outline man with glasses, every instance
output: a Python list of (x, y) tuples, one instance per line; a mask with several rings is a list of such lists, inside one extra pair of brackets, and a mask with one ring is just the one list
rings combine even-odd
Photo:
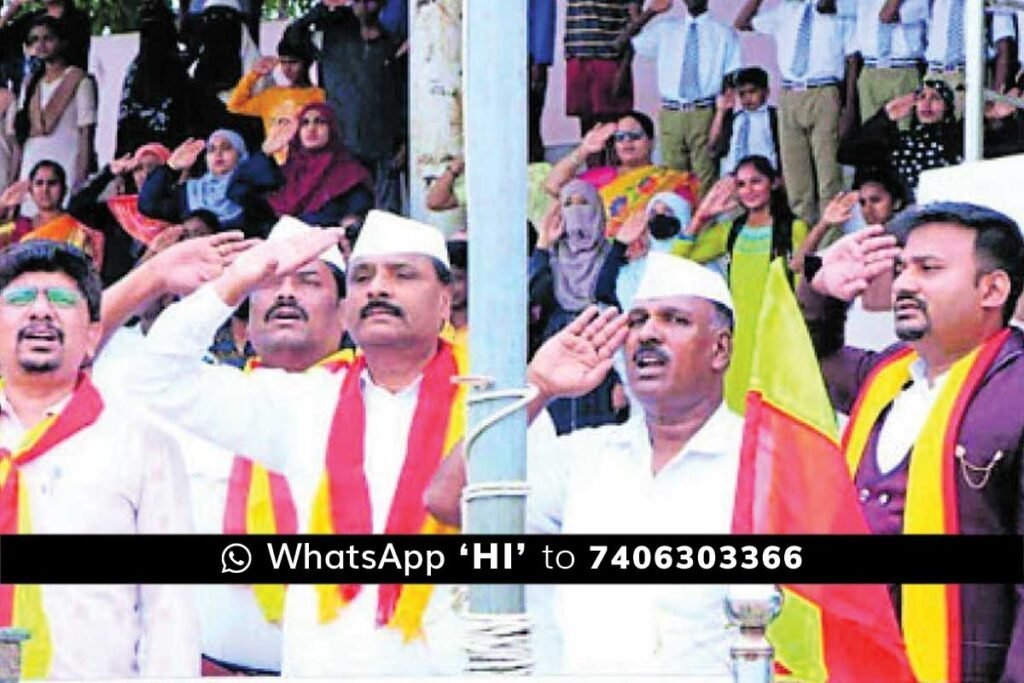
[[(63, 243), (29, 240), (0, 252), (0, 474), (0, 533), (87, 534), (182, 533), (190, 530), (189, 509), (181, 504), (188, 494), (182, 461), (174, 443), (126, 406), (115, 404), (94, 387), (85, 370), (93, 359), (101, 335), (99, 278), (85, 254)], [(187, 589), (159, 585), (45, 586), (0, 586), (0, 627), (15, 626), (31, 631), (23, 652), (23, 674), (28, 678), (67, 678), (190, 677), (198, 675), (199, 654), (197, 625)]]

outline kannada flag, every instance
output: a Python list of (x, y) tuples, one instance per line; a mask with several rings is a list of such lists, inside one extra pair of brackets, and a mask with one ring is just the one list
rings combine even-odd
[[(848, 470), (840, 450), (835, 419), (803, 319), (786, 277), (780, 258), (771, 265), (764, 293), (749, 390), (733, 526), (733, 533), (774, 534), (868, 534)], [(901, 682), (914, 680), (887, 590), (882, 585), (816, 585), (784, 584), (783, 611), (767, 632), (775, 648), (777, 669), (801, 681), (830, 681), (834, 683), (869, 681)]]

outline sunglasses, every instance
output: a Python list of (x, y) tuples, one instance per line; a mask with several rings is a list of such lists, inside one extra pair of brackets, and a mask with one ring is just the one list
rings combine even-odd
[(69, 309), (75, 307), (81, 300), (81, 296), (73, 290), (63, 287), (47, 287), (43, 288), (31, 286), (7, 288), (2, 294), (2, 299), (6, 305), (21, 307), (29, 306), (36, 301), (40, 292), (44, 294), (48, 302), (59, 308)]
[(621, 131), (614, 133), (613, 138), (615, 142), (636, 141), (641, 140), (646, 138), (646, 134), (641, 131)]

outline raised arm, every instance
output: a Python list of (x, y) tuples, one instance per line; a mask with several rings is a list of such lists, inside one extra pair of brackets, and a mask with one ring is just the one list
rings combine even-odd
[(753, 30), (752, 21), (760, 9), (763, 0), (748, 0), (742, 7), (734, 20), (734, 28), (740, 31), (749, 31)]

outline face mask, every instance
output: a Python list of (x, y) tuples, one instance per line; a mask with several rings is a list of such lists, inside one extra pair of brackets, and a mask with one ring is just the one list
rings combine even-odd
[(653, 238), (661, 240), (670, 238), (675, 236), (680, 232), (681, 224), (678, 218), (662, 214), (655, 214), (649, 219), (648, 226)]

